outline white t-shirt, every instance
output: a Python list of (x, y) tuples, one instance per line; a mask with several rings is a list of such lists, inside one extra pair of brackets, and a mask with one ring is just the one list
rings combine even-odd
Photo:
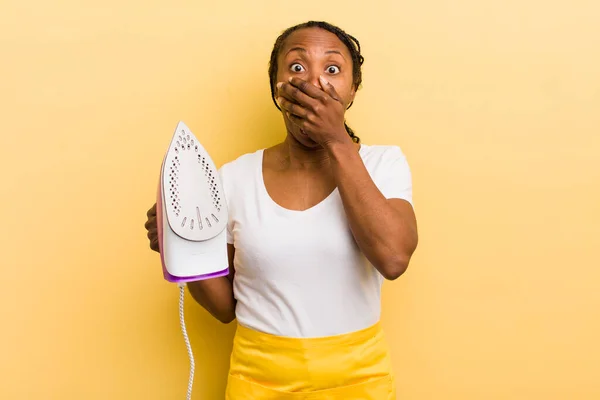
[[(239, 324), (258, 331), (280, 336), (308, 338), (343, 334), (369, 327), (380, 319), (380, 296), (383, 277), (369, 262), (357, 246), (349, 227), (339, 192), (337, 188), (325, 199), (308, 210), (300, 211), (285, 209), (273, 201), (265, 187), (262, 172), (263, 148), (253, 153), (246, 154), (222, 166), (219, 171), (229, 212), (227, 232), (228, 242), (236, 248), (234, 263), (236, 272), (233, 287), (237, 301), (236, 316)], [(360, 150), (360, 155), (375, 184), (386, 198), (400, 198), (412, 203), (412, 183), (410, 170), (404, 154), (398, 146), (376, 146), (362, 144)]]

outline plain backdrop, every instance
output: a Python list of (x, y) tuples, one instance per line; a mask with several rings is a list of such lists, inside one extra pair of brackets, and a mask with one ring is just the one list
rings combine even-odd
[[(391, 344), (400, 399), (487, 400), (590, 400), (600, 398), (600, 311), (600, 10), (598, 1), (443, 1), (222, 1), (31, 1), (3, 0), (0, 4), (0, 136), (1, 168), (0, 399), (64, 399), (184, 399), (189, 365), (178, 322), (177, 288), (162, 279), (158, 255), (149, 250), (145, 229), (146, 211), (154, 202), (160, 164), (178, 120), (184, 120), (209, 151), (218, 166), (242, 154), (277, 143), (284, 138), (283, 123), (269, 96), (267, 65), (275, 38), (287, 27), (313, 18), (338, 24), (360, 40), (365, 58), (363, 86), (346, 118), (365, 144), (400, 144), (412, 168), (421, 243), (406, 275), (384, 286), (382, 320)], [(222, 399), (235, 323), (225, 326), (215, 321), (187, 296), (186, 312), (197, 363), (194, 399)]]

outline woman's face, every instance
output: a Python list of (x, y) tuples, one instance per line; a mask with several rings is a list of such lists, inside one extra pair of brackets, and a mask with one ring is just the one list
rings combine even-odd
[[(321, 28), (312, 27), (297, 30), (288, 36), (279, 52), (276, 82), (287, 82), (290, 77), (296, 77), (304, 80), (321, 89), (319, 78), (320, 74), (334, 86), (346, 109), (354, 99), (355, 91), (353, 80), (353, 66), (350, 52), (343, 42), (334, 34)], [(317, 147), (317, 144), (305, 135), (301, 133), (299, 128), (290, 121), (284, 113), (284, 120), (288, 131), (296, 141), (307, 147)]]

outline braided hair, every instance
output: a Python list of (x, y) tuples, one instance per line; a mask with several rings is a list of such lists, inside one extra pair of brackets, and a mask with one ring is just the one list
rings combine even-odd
[[(275, 95), (276, 79), (278, 71), (278, 65), (277, 60), (281, 49), (286, 38), (295, 31), (305, 28), (317, 27), (335, 34), (349, 50), (352, 59), (353, 69), (353, 84), (357, 90), (362, 82), (362, 74), (361, 67), (365, 59), (361, 54), (360, 43), (356, 38), (348, 34), (340, 28), (329, 23), (321, 21), (309, 21), (291, 27), (285, 30), (276, 40), (272, 51), (269, 66), (269, 71), (271, 95), (273, 101), (276, 107), (281, 110), (275, 99)], [(344, 122), (345, 128), (349, 135), (355, 143), (360, 143), (360, 139), (348, 125)], [(351, 103), (348, 108), (353, 104)]]

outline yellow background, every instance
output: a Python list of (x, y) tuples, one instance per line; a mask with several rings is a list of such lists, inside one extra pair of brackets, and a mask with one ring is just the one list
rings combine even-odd
[[(0, 94), (1, 170), (0, 399), (184, 399), (189, 363), (178, 325), (177, 288), (162, 279), (158, 255), (149, 250), (144, 228), (145, 213), (154, 201), (159, 167), (177, 120), (185, 120), (219, 164), (283, 139), (283, 124), (268, 95), (267, 61), (275, 38), (285, 27), (310, 19), (324, 19), (341, 26), (360, 39), (365, 54), (364, 85), (347, 119), (365, 143), (400, 144), (412, 166), (421, 244), (405, 277), (384, 286), (383, 321), (390, 338), (401, 399), (570, 399), (600, 399), (600, 110), (600, 6), (597, 1), (384, 1), (225, 2), (209, 1), (3, 1), (0, 6)], [(187, 301), (188, 325), (197, 360), (195, 399), (222, 399), (234, 324), (222, 326), (191, 301)]]

